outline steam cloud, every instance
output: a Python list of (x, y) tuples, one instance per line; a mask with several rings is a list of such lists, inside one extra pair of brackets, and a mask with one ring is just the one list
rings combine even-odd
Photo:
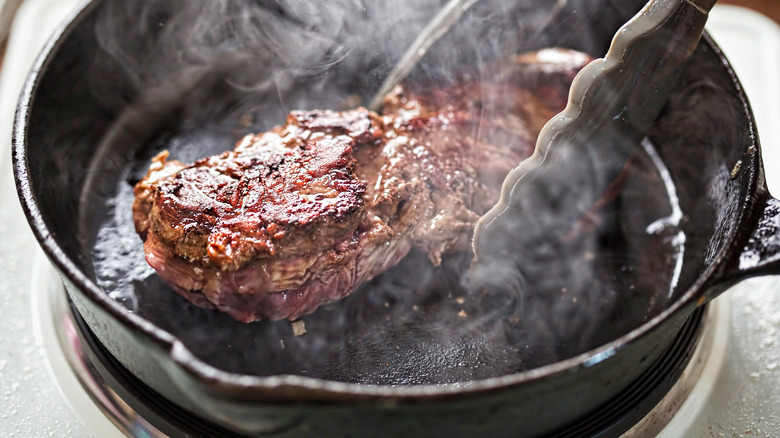
[[(658, 202), (639, 212), (620, 207), (665, 197), (665, 188), (652, 161), (640, 153), (633, 158), (621, 191), (597, 212), (596, 222), (579, 241), (550, 240), (549, 231), (557, 216), (534, 217), (532, 211), (526, 222), (539, 224), (539, 231), (514, 230), (509, 234), (526, 236), (516, 250), (532, 244), (543, 256), (518, 268), (517, 261), (496, 265), (480, 288), (470, 288), (465, 272), (471, 254), (453, 256), (439, 268), (431, 267), (422, 255), (416, 253), (339, 304), (327, 305), (305, 319), (307, 335), (295, 337), (287, 321), (242, 324), (218, 313), (196, 308), (171, 291), (147, 268), (129, 216), (132, 199), (131, 185), (124, 182), (92, 203), (112, 206), (94, 245), (99, 283), (132, 309), (180, 338), (198, 356), (221, 369), (248, 374), (297, 374), (340, 380), (381, 384), (452, 383), (503, 375), (557, 361), (599, 345), (636, 324), (655, 303), (625, 291), (655, 288), (664, 281), (664, 262), (635, 248), (669, 249), (664, 236), (647, 236), (646, 225), (669, 214), (668, 203)], [(105, 142), (106, 149), (121, 143), (134, 152), (122, 167), (123, 177), (131, 184), (144, 173), (150, 156), (165, 146), (178, 159), (189, 161), (224, 150), (243, 134), (266, 130), (282, 122), (289, 110), (321, 108), (342, 109), (366, 104), (410, 42), (447, 1), (441, 0), (217, 1), (195, 2), (187, 0), (149, 1), (105, 0), (95, 32), (105, 55), (96, 61), (95, 75), (116, 72), (117, 82), (95, 81), (92, 93), (110, 105), (129, 107)], [(598, 20), (601, 29), (622, 23), (626, 16), (593, 16), (597, 2), (502, 1), (480, 1), (436, 44), (408, 80), (450, 82), (456, 72), (478, 75), (484, 63), (514, 53), (555, 44), (584, 50), (600, 57), (613, 32), (581, 33)]]

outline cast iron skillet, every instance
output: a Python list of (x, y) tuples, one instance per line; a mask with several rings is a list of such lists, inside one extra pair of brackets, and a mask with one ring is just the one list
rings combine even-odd
[[(105, 37), (95, 30), (99, 17), (125, 9), (115, 32), (122, 36), (122, 25), (147, 19), (164, 22), (166, 16), (133, 16), (135, 2), (89, 1), (51, 40), (36, 64), (20, 99), (13, 139), (14, 169), (19, 194), (31, 226), (45, 251), (56, 266), (79, 313), (106, 348), (139, 379), (184, 409), (237, 432), (256, 435), (283, 434), (387, 435), (541, 435), (585, 415), (631, 384), (662, 354), (692, 311), (746, 277), (778, 272), (780, 203), (767, 194), (753, 117), (739, 83), (714, 42), (706, 35), (681, 76), (676, 90), (650, 136), (674, 181), (686, 220), (680, 226), (687, 237), (682, 274), (671, 299), (661, 299), (668, 291), (648, 291), (649, 301), (619, 289), (620, 280), (608, 285), (624, 297), (595, 326), (587, 341), (570, 348), (559, 345), (539, 350), (540, 364), (528, 358), (503, 370), (499, 363), (510, 355), (494, 354), (480, 363), (468, 363), (474, 373), (448, 379), (450, 367), (445, 359), (440, 370), (416, 356), (436, 355), (436, 343), (430, 351), (400, 343), (394, 356), (385, 351), (371, 357), (371, 348), (361, 349), (349, 366), (313, 373), (306, 363), (317, 363), (318, 357), (308, 356), (299, 362), (277, 359), (275, 350), (255, 339), (271, 333), (291, 343), (313, 346), (289, 334), (289, 325), (266, 323), (238, 326), (215, 313), (192, 308), (165, 291), (153, 297), (141, 295), (137, 306), (112, 299), (96, 280), (94, 242), (104, 218), (94, 206), (109, 208), (106, 195), (128, 176), (122, 171), (146, 159), (156, 146), (173, 144), (165, 134), (133, 144), (142, 134), (131, 132), (110, 151), (99, 148), (113, 123), (137, 97), (136, 84), (113, 57), (104, 56)], [(523, 49), (560, 45), (603, 55), (614, 31), (645, 3), (573, 2), (554, 16), (552, 25), (525, 35)], [(341, 70), (326, 79), (354, 84), (358, 92), (369, 97), (376, 83), (365, 79), (382, 70), (368, 60), (360, 71)], [(353, 302), (376, 313), (344, 320), (338, 330), (349, 331), (383, 317), (384, 295), (376, 307), (370, 289)], [(665, 266), (650, 249), (636, 256), (646, 278), (636, 283), (653, 288), (652, 266)], [(306, 327), (327, 330), (328, 316), (350, 311), (349, 302), (317, 311)], [(461, 361), (485, 353), (479, 341), (470, 344), (462, 339), (466, 348), (447, 350), (442, 360), (457, 351)], [(387, 357), (420, 366), (382, 374), (374, 370)], [(515, 350), (539, 346), (514, 332), (502, 333)], [(532, 322), (547, 330), (584, 323), (576, 319)], [(526, 14), (550, 2), (514, 2)], [(142, 291), (161, 287), (152, 275), (136, 286)], [(126, 42), (140, 51), (149, 50), (129, 31)], [(320, 107), (335, 106), (332, 95), (310, 103)], [(186, 336), (205, 327), (207, 336), (196, 341)], [(222, 361), (237, 349), (244, 362)], [(200, 120), (185, 109), (176, 114), (179, 119)], [(149, 119), (156, 132), (176, 130)], [(171, 324), (172, 308), (186, 316)], [(568, 306), (561, 311), (576, 316), (577, 307)], [(339, 343), (317, 352), (347, 348)], [(634, 186), (641, 186), (644, 179), (640, 171)], [(248, 361), (262, 370), (245, 369)], [(626, 226), (614, 217), (606, 222)], [(260, 345), (261, 354), (250, 353)], [(323, 339), (314, 334), (304, 339)]]

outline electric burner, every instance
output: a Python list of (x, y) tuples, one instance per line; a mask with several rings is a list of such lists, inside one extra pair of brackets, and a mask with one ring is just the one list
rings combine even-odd
[(96, 404), (107, 402), (120, 406), (125, 406), (124, 415), (117, 426), (124, 429), (125, 433), (131, 436), (148, 437), (178, 436), (212, 438), (238, 438), (243, 436), (234, 433), (190, 414), (157, 393), (139, 380), (116, 360), (97, 339), (81, 317), (70, 300), (66, 299), (66, 303), (57, 305), (68, 307), (60, 314), (66, 318), (58, 322), (74, 330), (78, 337), (69, 339), (62, 346), (83, 357), (85, 361), (79, 364), (70, 364), (75, 368), (82, 368), (78, 372), (89, 373), (90, 378), (97, 382), (102, 382), (102, 387), (107, 390), (104, 394), (110, 396), (109, 401), (100, 397), (95, 399)]

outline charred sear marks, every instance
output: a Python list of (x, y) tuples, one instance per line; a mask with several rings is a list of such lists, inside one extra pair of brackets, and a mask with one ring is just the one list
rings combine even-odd
[(168, 162), (166, 154), (156, 157), (155, 162), (160, 168), (177, 167), (181, 169), (166, 177), (155, 180), (152, 172), (136, 186), (138, 203), (150, 202), (151, 227), (163, 243), (171, 245), (175, 254), (189, 260), (210, 262), (223, 269), (235, 269), (245, 262), (255, 257), (281, 256), (309, 252), (323, 245), (328, 246), (352, 233), (365, 215), (364, 195), (367, 183), (355, 175), (354, 147), (371, 147), (374, 134), (381, 134), (382, 128), (377, 119), (364, 110), (356, 110), (343, 117), (338, 113), (323, 111), (291, 113), (286, 125), (269, 132), (244, 138), (233, 151), (202, 159), (191, 165), (182, 167), (178, 162)]

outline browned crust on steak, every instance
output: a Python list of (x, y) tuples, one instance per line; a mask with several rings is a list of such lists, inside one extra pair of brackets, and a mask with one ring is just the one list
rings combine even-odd
[(167, 152), (155, 158), (149, 174), (135, 187), (136, 201), (134, 207), (138, 231), (143, 235), (151, 229), (163, 244), (170, 245), (175, 255), (205, 265), (214, 264), (221, 269), (236, 269), (253, 258), (281, 257), (317, 251), (351, 235), (365, 215), (364, 197), (366, 182), (356, 176), (353, 148), (374, 146), (383, 129), (380, 119), (364, 109), (345, 113), (326, 111), (294, 112), (289, 115), (286, 125), (263, 134), (246, 136), (233, 151), (202, 159), (187, 167), (176, 161), (167, 161)]

